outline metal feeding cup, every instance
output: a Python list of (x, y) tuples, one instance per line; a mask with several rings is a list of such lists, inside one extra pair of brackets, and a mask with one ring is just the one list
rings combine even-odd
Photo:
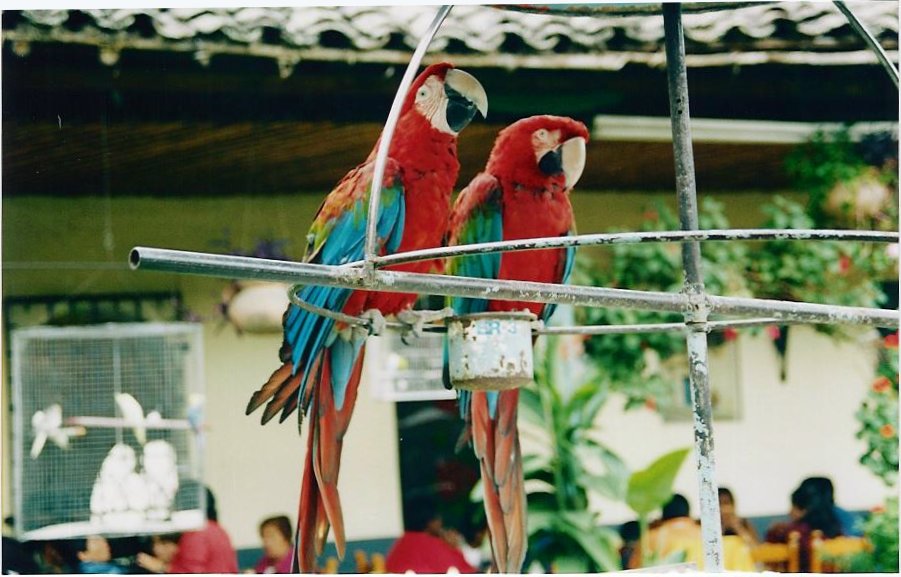
[(531, 312), (494, 312), (465, 315), (451, 318), (447, 322), (450, 381), (455, 388), (470, 390), (508, 390), (525, 385), (533, 381), (532, 323), (537, 319)]

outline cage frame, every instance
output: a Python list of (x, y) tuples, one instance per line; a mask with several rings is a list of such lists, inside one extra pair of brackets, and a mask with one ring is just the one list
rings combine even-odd
[[(708, 371), (707, 332), (731, 327), (756, 326), (776, 323), (855, 324), (898, 329), (899, 311), (776, 300), (717, 296), (707, 293), (703, 283), (700, 241), (785, 239), (790, 240), (851, 240), (884, 243), (899, 243), (898, 232), (773, 229), (700, 230), (690, 123), (689, 100), (681, 3), (661, 2), (660, 7), (664, 21), (664, 45), (681, 231), (580, 235), (563, 238), (543, 238), (438, 248), (385, 256), (378, 255), (376, 234), (382, 178), (386, 167), (389, 147), (405, 96), (433, 37), (454, 5), (441, 5), (416, 47), (393, 100), (377, 152), (369, 201), (364, 260), (342, 265), (320, 265), (135, 246), (129, 254), (130, 268), (217, 277), (279, 281), (382, 291), (529, 301), (595, 307), (613, 306), (683, 313), (684, 322), (606, 327), (534, 327), (537, 334), (565, 333), (596, 334), (672, 331), (686, 333), (703, 550), (706, 572), (723, 572), (723, 552), (715, 458), (711, 395)], [(381, 270), (391, 264), (480, 253), (638, 242), (680, 242), (682, 247), (683, 289), (673, 293), (513, 281), (494, 280)], [(862, 37), (897, 88), (900, 75), (875, 38), (842, 1), (832, 2), (847, 18), (852, 28)], [(766, 315), (762, 318), (710, 321), (711, 313), (738, 316)], [(710, 9), (730, 9), (728, 5)]]
[[(80, 337), (97, 341), (105, 339), (112, 341), (113, 350), (118, 352), (123, 340), (151, 337), (177, 337), (183, 339), (197, 355), (189, 369), (189, 382), (196, 384), (205, 395), (205, 375), (202, 356), (203, 346), (203, 328), (196, 323), (174, 321), (150, 322), (109, 323), (89, 325), (59, 326), (30, 326), (13, 329), (10, 334), (11, 384), (11, 401), (13, 406), (11, 443), (13, 468), (11, 483), (13, 495), (13, 514), (16, 536), (24, 541), (59, 538), (55, 532), (48, 535), (45, 527), (26, 531), (22, 525), (24, 517), (23, 508), (24, 483), (23, 476), (28, 436), (26, 432), (26, 415), (23, 411), (23, 392), (21, 362), (26, 345), (31, 341), (41, 337), (47, 340), (62, 340)], [(119, 435), (124, 429), (134, 426), (132, 422), (120, 417), (70, 416), (63, 419), (62, 425), (66, 427), (76, 426), (88, 429), (114, 429)], [(146, 430), (189, 431), (193, 428), (186, 419), (161, 419), (155, 422), (145, 422), (141, 424)], [(190, 464), (190, 473), (200, 481), (204, 478), (205, 471), (202, 458)], [(206, 495), (202, 483), (197, 486), (198, 511), (206, 511)], [(202, 443), (199, 439), (199, 435), (196, 431), (190, 438), (191, 451), (197, 451)], [(113, 531), (103, 535), (112, 537), (131, 536), (137, 534), (131, 531), (119, 532)], [(170, 533), (175, 527), (170, 525), (165, 527)], [(122, 392), (117, 388), (112, 392)]]

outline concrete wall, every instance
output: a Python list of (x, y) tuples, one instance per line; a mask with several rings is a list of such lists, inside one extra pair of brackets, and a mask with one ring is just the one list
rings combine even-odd
[[(2, 219), (3, 295), (80, 294), (95, 292), (181, 291), (190, 310), (204, 319), (208, 433), (207, 480), (218, 496), (222, 520), (238, 547), (258, 546), (256, 527), (262, 517), (283, 512), (295, 519), (304, 443), (292, 422), (260, 428), (256, 416), (243, 416), (248, 396), (274, 368), (279, 336), (237, 336), (231, 326), (222, 326), (214, 311), (225, 281), (128, 270), (125, 264), (129, 248), (139, 245), (209, 251), (227, 226), (235, 242), (246, 248), (261, 236), (292, 239), (291, 254), (299, 258), (304, 234), (322, 197), (317, 194), (256, 198), (155, 199), (151, 198), (4, 198)], [(822, 472), (835, 478), (840, 503), (851, 508), (875, 505), (881, 498), (880, 485), (855, 463), (861, 447), (854, 439), (853, 413), (874, 367), (870, 353), (858, 343), (839, 346), (801, 330), (791, 339), (789, 383), (778, 383), (771, 345), (758, 339), (742, 339), (739, 351), (744, 418), (716, 424), (721, 482), (734, 488), (744, 514), (777, 513), (786, 510), (789, 491), (803, 476)], [(392, 404), (370, 399), (366, 382), (345, 445), (340, 488), (350, 540), (396, 536), (401, 530), (396, 423)], [(642, 467), (665, 450), (690, 444), (692, 436), (686, 423), (663, 423), (657, 415), (642, 411), (624, 414), (613, 401), (600, 418), (601, 434), (634, 467)], [(611, 227), (634, 228), (645, 208), (662, 199), (671, 204), (671, 193), (602, 194), (581, 192), (573, 197), (581, 232), (599, 232)], [(724, 197), (733, 226), (754, 226), (762, 219), (758, 208), (768, 195), (749, 193)], [(11, 512), (8, 380), (4, 363), (3, 407), (3, 513)], [(692, 470), (684, 468), (676, 486), (692, 498), (696, 492)], [(606, 521), (614, 522), (628, 514), (618, 507), (604, 505)]]

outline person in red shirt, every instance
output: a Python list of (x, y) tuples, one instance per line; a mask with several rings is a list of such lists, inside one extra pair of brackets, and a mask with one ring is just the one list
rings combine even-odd
[(190, 574), (207, 573), (221, 574), (238, 573), (237, 555), (229, 537), (223, 528), (217, 522), (218, 516), (214, 496), (208, 487), (206, 491), (207, 509), (207, 523), (201, 530), (183, 533), (178, 544), (178, 550), (168, 568), (167, 573), (186, 573)]
[(475, 573), (476, 571), (466, 560), (461, 550), (452, 543), (453, 532), (444, 530), (442, 520), (432, 500), (426, 499), (419, 499), (407, 505), (404, 516), (405, 532), (393, 545), (386, 558), (386, 568), (389, 573), (404, 573), (409, 570), (418, 573), (447, 573), (451, 568), (461, 573)]
[(264, 553), (255, 566), (255, 572), (259, 574), (272, 573), (284, 574), (291, 573), (293, 557), (292, 531), (290, 521), (287, 516), (282, 515), (265, 519), (259, 526), (259, 532), (262, 540)]

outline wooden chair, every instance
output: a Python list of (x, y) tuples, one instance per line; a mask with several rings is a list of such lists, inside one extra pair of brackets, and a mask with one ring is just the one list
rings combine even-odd
[(788, 543), (761, 543), (754, 547), (751, 552), (754, 562), (763, 565), (765, 569), (773, 571), (795, 573), (799, 572), (800, 568), (800, 534), (794, 531), (789, 534)]
[(844, 571), (842, 559), (858, 553), (872, 551), (872, 545), (866, 538), (841, 536), (825, 540), (821, 531), (815, 529), (811, 536), (811, 556), (810, 569), (811, 573), (835, 573)]

